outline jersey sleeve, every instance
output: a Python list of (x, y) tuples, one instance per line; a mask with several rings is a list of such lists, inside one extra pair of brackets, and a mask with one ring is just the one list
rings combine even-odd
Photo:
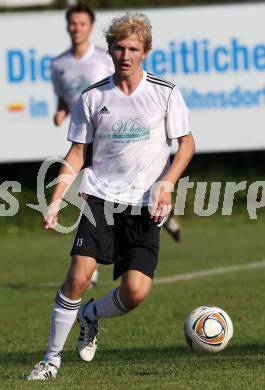
[(167, 126), (166, 124), (168, 138), (172, 139), (180, 137), (189, 134), (191, 130), (189, 120), (189, 111), (185, 103), (181, 93), (176, 87), (174, 87), (169, 98), (167, 109), (167, 116), (166, 120)]
[(94, 138), (94, 134), (93, 123), (89, 109), (88, 105), (84, 100), (82, 94), (78, 100), (76, 104), (73, 112), (71, 118), (68, 134), (68, 141), (86, 144), (92, 143)]
[(52, 60), (51, 67), (51, 78), (53, 86), (54, 92), (57, 96), (59, 99), (59, 97), (63, 97), (63, 94), (61, 82), (59, 76), (58, 70), (55, 65), (53, 61)]

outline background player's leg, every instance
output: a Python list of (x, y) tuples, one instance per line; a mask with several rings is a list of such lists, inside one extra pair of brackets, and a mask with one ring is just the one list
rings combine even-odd
[(98, 266), (97, 268), (94, 272), (91, 278), (90, 283), (88, 287), (91, 288), (95, 288), (98, 282), (99, 277), (99, 273)]
[(176, 242), (180, 242), (181, 238), (182, 230), (180, 224), (174, 215), (174, 210), (172, 209), (164, 225), (165, 230), (167, 231)]

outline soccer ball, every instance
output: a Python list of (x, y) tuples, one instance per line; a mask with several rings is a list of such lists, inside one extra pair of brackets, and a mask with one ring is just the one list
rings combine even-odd
[(192, 311), (187, 317), (184, 324), (184, 335), (189, 346), (195, 351), (214, 352), (218, 352), (224, 349), (233, 336), (233, 325), (231, 320), (227, 313), (218, 307), (210, 306), (201, 306)]

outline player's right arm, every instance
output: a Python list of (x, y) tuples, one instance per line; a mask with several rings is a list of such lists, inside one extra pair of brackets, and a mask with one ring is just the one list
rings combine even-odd
[(93, 142), (94, 136), (94, 129), (90, 114), (90, 110), (87, 103), (83, 98), (82, 94), (78, 100), (74, 110), (71, 116), (71, 121), (68, 134), (68, 140), (72, 142), (72, 145), (61, 167), (59, 181), (53, 193), (47, 214), (44, 219), (44, 227), (47, 229), (54, 229), (56, 225), (60, 204), (64, 195), (68, 188), (70, 183), (74, 180), (76, 175), (84, 165), (87, 151), (87, 145)]
[(60, 126), (63, 122), (67, 116), (69, 112), (68, 106), (63, 97), (59, 97), (58, 100), (57, 107), (56, 111), (54, 115), (54, 122), (55, 126)]
[(61, 166), (59, 174), (59, 181), (55, 188), (50, 201), (49, 204), (46, 215), (44, 216), (43, 223), (45, 229), (54, 229), (56, 226), (59, 212), (60, 208), (60, 204), (63, 198), (65, 193), (75, 178), (77, 173), (81, 170), (83, 166), (85, 161), (86, 155), (87, 144), (76, 143), (74, 142), (71, 147), (64, 160), (64, 162)]

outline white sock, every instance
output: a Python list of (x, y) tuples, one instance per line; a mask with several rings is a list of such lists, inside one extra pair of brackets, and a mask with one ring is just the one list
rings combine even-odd
[(96, 285), (98, 281), (99, 274), (98, 267), (97, 268), (92, 275), (90, 282), (91, 286), (92, 285), (91, 287), (97, 286)]
[(64, 296), (60, 290), (57, 293), (55, 300), (55, 304), (52, 313), (50, 332), (47, 349), (44, 355), (44, 360), (50, 362), (58, 367), (60, 366), (61, 356), (60, 356), (69, 333), (73, 325), (77, 315), (78, 309), (80, 307), (81, 299), (76, 300), (72, 300)]
[(120, 299), (119, 292), (120, 288), (119, 287), (112, 290), (102, 298), (94, 301), (88, 304), (84, 311), (84, 315), (90, 320), (93, 321), (97, 319), (121, 316), (128, 313), (129, 311), (123, 304)]

